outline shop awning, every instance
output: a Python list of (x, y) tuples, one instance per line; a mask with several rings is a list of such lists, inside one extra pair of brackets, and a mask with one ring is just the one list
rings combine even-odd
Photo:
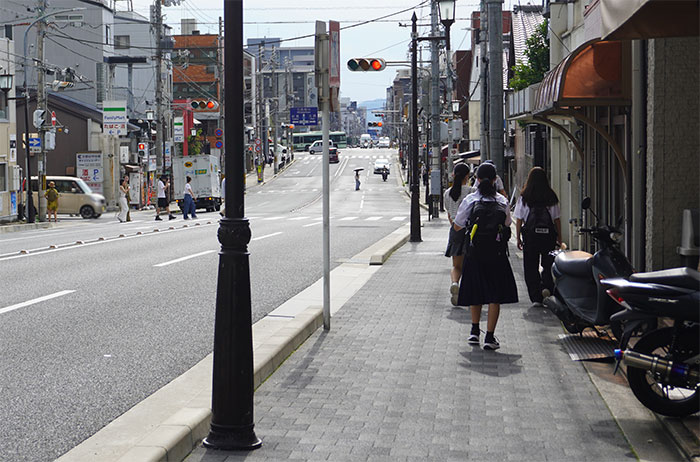
[(626, 70), (629, 65), (629, 45), (618, 41), (601, 41), (596, 39), (582, 45), (567, 56), (554, 68), (546, 74), (537, 92), (532, 114), (541, 114), (560, 108), (600, 105), (623, 105), (630, 104), (630, 84)]
[(698, 36), (700, 27), (700, 6), (698, 0), (601, 0), (599, 5), (602, 22), (602, 39), (607, 40), (642, 39), (670, 37)]

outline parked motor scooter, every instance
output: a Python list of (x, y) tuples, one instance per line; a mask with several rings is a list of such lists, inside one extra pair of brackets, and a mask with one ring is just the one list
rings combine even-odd
[[(631, 389), (639, 401), (653, 411), (663, 415), (678, 417), (692, 414), (700, 411), (700, 341), (700, 272), (689, 268), (677, 268), (668, 270), (634, 274), (627, 280), (618, 278), (601, 281), (607, 292), (624, 310), (612, 316), (613, 320), (624, 322), (625, 327), (619, 348), (615, 352), (619, 367), (621, 361), (627, 366), (627, 378)], [(632, 333), (644, 323), (655, 323), (658, 317), (671, 318), (673, 326), (649, 331), (642, 336), (631, 349), (627, 347)]]
[(543, 304), (559, 318), (568, 332), (579, 333), (588, 328), (610, 325), (614, 335), (619, 339), (623, 331), (620, 322), (610, 322), (610, 316), (623, 309), (608, 296), (600, 283), (603, 278), (628, 277), (633, 271), (632, 265), (620, 249), (619, 244), (622, 240), (622, 233), (615, 227), (602, 224), (594, 212), (590, 210), (590, 198), (586, 197), (582, 202), (582, 208), (591, 212), (598, 222), (597, 227), (581, 228), (581, 232), (590, 234), (600, 247), (594, 255), (583, 251), (555, 251), (555, 259), (551, 269), (555, 283), (554, 293), (544, 299)]

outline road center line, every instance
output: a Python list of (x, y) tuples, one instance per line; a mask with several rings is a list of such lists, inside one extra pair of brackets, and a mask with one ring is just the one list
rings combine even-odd
[(283, 233), (281, 232), (276, 232), (271, 234), (265, 235), (251, 239), (251, 241), (261, 240), (266, 238), (275, 236)]
[(209, 250), (207, 251), (206, 251), (191, 255), (183, 257), (173, 260), (158, 264), (152, 266), (157, 267), (161, 267), (180, 262), (193, 258), (211, 253), (216, 252), (216, 250)]
[(65, 290), (59, 292), (41, 297), (0, 309), (0, 314), (8, 312), (24, 307), (45, 301), (65, 295), (75, 292), (75, 290)]

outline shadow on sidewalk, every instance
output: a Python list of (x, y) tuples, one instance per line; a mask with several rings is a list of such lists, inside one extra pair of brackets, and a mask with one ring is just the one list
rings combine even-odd
[(522, 365), (519, 363), (523, 356), (519, 354), (502, 353), (491, 351), (485, 351), (479, 346), (474, 345), (471, 350), (461, 351), (460, 355), (467, 360), (459, 363), (460, 366), (471, 371), (485, 375), (495, 377), (505, 377), (521, 373), (523, 369)]

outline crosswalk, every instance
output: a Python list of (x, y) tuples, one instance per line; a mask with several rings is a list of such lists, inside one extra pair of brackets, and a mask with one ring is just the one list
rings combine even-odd
[[(353, 160), (356, 159), (367, 159), (371, 160), (384, 159), (389, 159), (393, 156), (386, 154), (382, 155), (381, 153), (377, 155), (357, 155), (347, 156), (348, 158)], [(304, 157), (300, 157), (296, 160), (299, 162), (306, 163), (310, 163), (315, 161), (319, 161), (322, 159), (322, 155), (309, 155)], [(339, 154), (342, 155), (342, 152)]]

